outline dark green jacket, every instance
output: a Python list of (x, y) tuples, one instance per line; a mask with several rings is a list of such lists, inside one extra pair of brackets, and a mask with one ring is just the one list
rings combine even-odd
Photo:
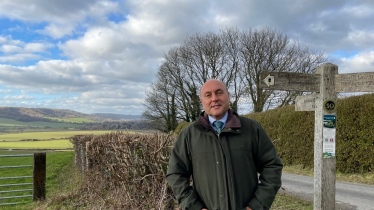
[[(248, 206), (255, 210), (269, 209), (273, 201), (275, 196), (281, 185), (281, 171), (283, 166), (277, 154), (274, 146), (262, 127), (255, 121), (248, 118), (240, 117), (230, 109), (229, 112), (226, 127), (219, 134), (209, 125), (208, 116), (203, 112), (198, 120), (182, 130), (175, 143), (169, 162), (168, 170), (166, 178), (173, 191), (174, 194), (183, 210), (187, 209), (192, 210), (200, 210), (204, 207), (210, 210), (241, 210)], [(189, 178), (192, 174), (193, 181), (193, 187), (191, 187)], [(257, 172), (261, 174), (259, 184)]]

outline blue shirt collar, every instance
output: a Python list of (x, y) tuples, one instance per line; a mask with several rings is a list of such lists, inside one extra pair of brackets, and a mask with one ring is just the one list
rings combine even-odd
[[(223, 118), (222, 118), (218, 120), (224, 123), (222, 127), (225, 127), (228, 115), (228, 113), (227, 111)], [(208, 115), (210, 125), (215, 129), (217, 128), (213, 125), (213, 121), (214, 122), (217, 120), (212, 117)]]

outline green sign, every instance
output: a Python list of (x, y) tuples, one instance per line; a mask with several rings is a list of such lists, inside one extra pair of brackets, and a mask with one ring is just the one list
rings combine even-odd
[(323, 158), (335, 158), (336, 138), (336, 116), (334, 115), (324, 115), (323, 122)]

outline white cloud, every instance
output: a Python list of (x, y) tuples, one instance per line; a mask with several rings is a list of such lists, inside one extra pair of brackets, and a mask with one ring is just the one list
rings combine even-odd
[(104, 98), (118, 98), (122, 97), (131, 98), (144, 97), (145, 83), (130, 82), (131, 78), (126, 79), (126, 74), (122, 75), (119, 73), (117, 75), (107, 76), (106, 69), (92, 69), (85, 62), (73, 61), (51, 60), (49, 61), (39, 61), (36, 66), (22, 67), (15, 67), (8, 65), (0, 65), (0, 84), (5, 84), (9, 87), (27, 90), (30, 92), (37, 92), (45, 94), (67, 94), (82, 93), (82, 97), (89, 98), (95, 98), (99, 97)]
[(33, 54), (36, 53), (50, 53), (46, 51), (50, 48), (52, 48), (56, 45), (50, 43), (44, 42), (34, 42), (26, 43), (20, 40), (16, 40), (12, 39), (13, 38), (9, 36), (7, 37), (0, 37), (0, 52), (2, 52), (5, 54), (1, 55), (0, 53), (0, 62), (9, 63), (19, 63), (31, 60), (43, 59), (42, 55), (37, 54)]
[(26, 45), (25, 43), (24, 49), (25, 51), (30, 52), (46, 52), (48, 48), (50, 48), (54, 46), (53, 44), (47, 43), (27, 43)]
[(7, 40), (7, 38), (2, 36), (0, 36), (0, 44), (5, 43)]
[(29, 60), (36, 60), (41, 58), (41, 56), (33, 54), (25, 53), (22, 53), (18, 54), (4, 56), (0, 56), (0, 62), (8, 63), (15, 62), (13, 63), (18, 63), (23, 62)]
[(5, 53), (11, 53), (18, 52), (22, 51), (22, 48), (18, 46), (10, 45), (3, 45), (0, 47), (0, 51), (4, 52)]
[(118, 4), (119, 3), (107, 0), (82, 0), (78, 1), (72, 0), (66, 0), (62, 1), (58, 0), (30, 0), (26, 3), (22, 0), (5, 0), (0, 2), (0, 17), (5, 17), (10, 19), (14, 19), (38, 23), (45, 22), (49, 23), (43, 30), (37, 30), (37, 32), (48, 35), (56, 39), (72, 34), (75, 26), (79, 23), (84, 21), (89, 17), (93, 19), (97, 17), (101, 17), (106, 14), (118, 11)]
[(340, 66), (339, 67), (340, 73), (346, 73), (365, 72), (374, 72), (374, 51), (368, 51), (366, 52), (362, 52), (358, 54), (351, 58), (342, 58), (341, 61), (342, 62)]
[(0, 88), (0, 94), (12, 93), (11, 92), (13, 91), (11, 90), (1, 90)]
[(39, 33), (51, 36), (52, 38), (57, 39), (64, 37), (66, 35), (72, 35), (74, 27), (74, 25), (62, 24), (59, 25), (55, 24), (50, 24), (47, 26), (42, 30), (37, 30)]
[(11, 96), (6, 96), (5, 95), (4, 100), (33, 100), (36, 98), (32, 96), (22, 95), (13, 95)]
[(360, 49), (370, 48), (374, 47), (374, 28), (373, 31), (365, 31), (359, 30), (350, 32), (348, 35), (348, 36), (345, 41), (348, 43), (353, 44), (357, 49), (362, 48)]
[(355, 17), (361, 18), (372, 17), (374, 12), (374, 8), (372, 7), (368, 7), (368, 5), (366, 4), (361, 4), (357, 5), (351, 6), (348, 5), (342, 8), (342, 11), (346, 13), (354, 16)]

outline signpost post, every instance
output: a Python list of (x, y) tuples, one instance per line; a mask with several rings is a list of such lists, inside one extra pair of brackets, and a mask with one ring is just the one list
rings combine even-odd
[(310, 92), (319, 92), (315, 94), (296, 97), (295, 111), (315, 111), (314, 155), (314, 209), (319, 210), (328, 210), (335, 209), (335, 179), (336, 161), (335, 157), (336, 129), (336, 110), (337, 92), (370, 92), (374, 91), (374, 72), (347, 74), (338, 74), (338, 66), (328, 63), (318, 67), (315, 75), (311, 74), (280, 72), (261, 72), (261, 79), (260, 88), (264, 89), (279, 90), (288, 90)]

